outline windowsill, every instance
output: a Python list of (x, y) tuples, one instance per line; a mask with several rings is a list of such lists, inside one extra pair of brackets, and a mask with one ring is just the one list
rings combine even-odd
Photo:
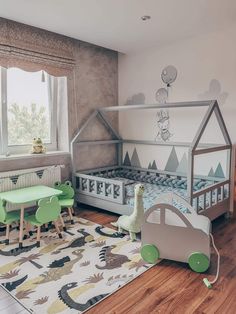
[(1, 155), (0, 156), (0, 161), (9, 160), (13, 160), (29, 158), (35, 158), (46, 157), (55, 156), (70, 155), (70, 153), (65, 151), (51, 151), (41, 154), (32, 154), (28, 153), (22, 154), (13, 154), (9, 156)]

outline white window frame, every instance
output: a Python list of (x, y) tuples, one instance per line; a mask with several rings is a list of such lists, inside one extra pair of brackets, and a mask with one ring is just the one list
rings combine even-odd
[[(5, 155), (9, 153), (12, 154), (20, 154), (29, 153), (30, 149), (31, 149), (31, 145), (8, 145), (8, 128), (7, 111), (8, 107), (7, 100), (7, 69), (0, 66), (0, 85), (1, 91), (0, 96), (1, 94), (0, 105), (0, 155)], [(50, 119), (50, 143), (44, 143), (45, 147), (46, 147), (47, 151), (58, 151), (57, 130), (57, 105), (58, 85), (58, 81), (56, 77), (51, 76), (47, 73), (49, 85), (48, 86), (49, 109)]]

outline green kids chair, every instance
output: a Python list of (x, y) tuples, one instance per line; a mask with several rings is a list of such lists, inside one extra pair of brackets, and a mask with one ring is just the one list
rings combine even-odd
[(54, 222), (55, 227), (58, 234), (59, 238), (62, 238), (62, 236), (59, 229), (57, 221), (60, 217), (61, 207), (59, 203), (58, 199), (55, 195), (49, 199), (43, 199), (39, 200), (38, 205), (38, 207), (35, 213), (35, 214), (25, 217), (25, 222), (26, 220), (29, 224), (37, 227), (37, 247), (41, 246), (40, 245), (40, 242), (41, 226), (50, 222)]
[(10, 227), (10, 226), (13, 222), (17, 222), (20, 221), (20, 210), (16, 211), (12, 211), (8, 212), (6, 210), (6, 203), (4, 200), (0, 199), (0, 223), (5, 224), (6, 226), (6, 237), (5, 244), (8, 245), (9, 245)]
[[(58, 196), (59, 200), (59, 203), (62, 209), (66, 208), (68, 211), (69, 216), (70, 218), (71, 224), (74, 224), (73, 215), (72, 216), (74, 201), (74, 197), (75, 193), (71, 182), (69, 181), (64, 182), (66, 183), (57, 182), (54, 184), (54, 188), (62, 191), (63, 193)], [(61, 221), (63, 226), (63, 230), (66, 231), (65, 225), (63, 220), (61, 217)]]

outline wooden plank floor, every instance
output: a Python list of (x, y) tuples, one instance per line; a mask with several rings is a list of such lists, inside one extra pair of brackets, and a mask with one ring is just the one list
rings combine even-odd
[[(213, 223), (213, 232), (216, 244), (221, 254), (221, 259), (220, 278), (212, 290), (207, 289), (201, 280), (205, 277), (213, 278), (216, 272), (216, 255), (212, 254), (211, 266), (207, 274), (198, 274), (190, 271), (187, 265), (171, 261), (164, 260), (118, 291), (87, 312), (87, 314), (108, 313), (123, 313), (121, 314), (142, 313), (148, 314), (151, 313), (203, 313), (236, 314), (236, 219), (225, 220), (222, 216)], [(97, 223), (111, 227), (110, 222), (115, 220), (117, 216), (107, 212), (84, 207), (79, 210), (79, 216), (88, 219)]]

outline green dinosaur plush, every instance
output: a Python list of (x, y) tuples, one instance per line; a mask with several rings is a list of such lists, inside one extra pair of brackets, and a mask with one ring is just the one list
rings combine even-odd
[(61, 190), (63, 192), (59, 197), (60, 200), (65, 199), (73, 199), (75, 193), (73, 187), (72, 188), (72, 183), (69, 181), (64, 182), (66, 183), (56, 182), (54, 185), (55, 189)]
[(41, 138), (34, 138), (33, 141), (31, 151), (32, 154), (41, 154), (46, 152), (46, 150), (45, 146), (44, 146), (42, 141)]
[(113, 226), (118, 227), (118, 231), (121, 232), (124, 230), (129, 232), (132, 241), (136, 240), (136, 233), (139, 233), (141, 230), (141, 225), (143, 218), (144, 213), (143, 200), (144, 186), (141, 184), (136, 184), (134, 190), (135, 192), (134, 209), (133, 213), (129, 216), (125, 215), (120, 216), (117, 222), (111, 223)]

